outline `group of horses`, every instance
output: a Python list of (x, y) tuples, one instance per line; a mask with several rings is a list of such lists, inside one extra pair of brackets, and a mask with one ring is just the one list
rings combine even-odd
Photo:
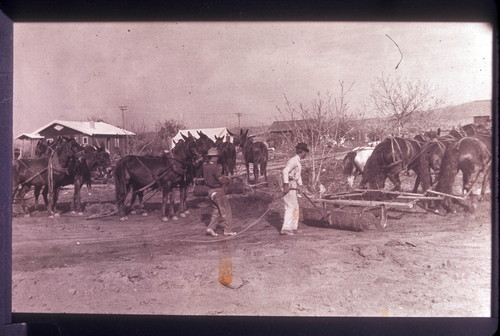
[(37, 144), (34, 158), (19, 158), (14, 161), (12, 167), (13, 189), (13, 197), (20, 202), (23, 213), (27, 212), (25, 194), (34, 186), (35, 204), (38, 205), (38, 199), (41, 191), (50, 216), (57, 216), (56, 205), (61, 187), (74, 184), (74, 195), (71, 207), (72, 212), (82, 212), (81, 205), (80, 189), (85, 183), (90, 189), (91, 185), (91, 173), (97, 171), (103, 174), (109, 174), (111, 169), (110, 154), (101, 146), (81, 146), (74, 138), (66, 137), (60, 137), (55, 141), (49, 144), (41, 140)]
[(74, 193), (72, 210), (81, 213), (80, 190), (84, 183), (91, 187), (91, 172), (95, 170), (106, 170), (108, 173), (112, 171), (115, 186), (116, 208), (121, 220), (127, 220), (126, 198), (132, 192), (129, 208), (132, 211), (135, 201), (139, 201), (139, 207), (145, 216), (143, 200), (145, 191), (159, 189), (162, 193), (161, 220), (178, 219), (174, 207), (174, 190), (178, 188), (180, 196), (179, 215), (184, 218), (189, 212), (186, 206), (187, 190), (196, 178), (202, 178), (203, 166), (210, 148), (217, 148), (219, 153), (218, 163), (222, 166), (222, 174), (227, 175), (234, 175), (236, 167), (236, 147), (241, 149), (246, 166), (248, 182), (250, 182), (249, 171), (249, 164), (254, 163), (254, 183), (258, 181), (259, 173), (267, 180), (266, 170), (268, 154), (266, 145), (261, 142), (253, 142), (253, 136), (248, 136), (248, 130), (244, 131), (240, 129), (240, 134), (229, 133), (234, 138), (232, 143), (229, 136), (212, 139), (202, 132), (198, 131), (198, 137), (194, 137), (190, 132), (177, 141), (171, 151), (160, 156), (146, 156), (129, 155), (121, 157), (112, 169), (109, 154), (103, 147), (81, 146), (73, 138), (63, 137), (48, 145), (40, 141), (37, 145), (36, 157), (29, 159), (16, 159), (13, 164), (13, 177), (14, 195), (21, 203), (23, 212), (27, 213), (25, 194), (34, 186), (35, 204), (38, 204), (38, 197), (41, 190), (50, 216), (56, 214), (56, 205), (60, 188), (70, 184), (74, 185)]
[[(440, 130), (426, 132), (411, 139), (395, 137), (387, 138), (375, 147), (359, 147), (348, 153), (344, 159), (344, 172), (352, 189), (355, 176), (362, 175), (359, 188), (384, 189), (386, 178), (392, 182), (394, 191), (401, 191), (400, 173), (412, 170), (416, 176), (413, 192), (417, 192), (420, 185), (423, 193), (433, 187), (439, 192), (452, 195), (454, 182), (458, 172), (462, 172), (462, 187), (463, 193), (468, 194), (472, 193), (472, 187), (478, 181), (480, 174), (484, 173), (481, 185), (480, 198), (484, 197), (485, 190), (491, 174), (492, 150), (492, 136), (491, 131), (482, 125), (469, 124), (452, 130), (446, 135), (441, 135)], [(455, 211), (450, 199), (446, 198), (442, 204), (446, 211)]]
[(178, 187), (180, 192), (179, 215), (183, 217), (190, 214), (186, 206), (187, 189), (193, 182), (195, 178), (203, 178), (203, 165), (207, 160), (208, 149), (217, 148), (219, 153), (218, 162), (222, 167), (222, 174), (227, 175), (234, 175), (236, 167), (236, 148), (240, 147), (247, 170), (247, 178), (250, 183), (249, 170), (249, 164), (254, 163), (254, 183), (258, 180), (259, 170), (267, 181), (266, 167), (267, 163), (267, 147), (261, 142), (253, 142), (253, 136), (248, 136), (248, 129), (244, 133), (241, 128), (239, 134), (229, 133), (233, 140), (228, 136), (217, 137), (213, 140), (203, 132), (198, 131), (198, 137), (193, 136), (189, 131), (187, 135), (181, 133), (182, 139), (176, 142), (171, 152), (160, 157), (150, 157), (129, 155), (119, 160), (114, 170), (116, 197), (118, 212), (121, 220), (127, 219), (125, 205), (125, 201), (131, 189), (133, 193), (130, 205), (131, 210), (137, 197), (139, 201), (139, 207), (144, 215), (148, 215), (143, 206), (143, 192), (148, 189), (162, 189), (161, 221), (178, 218), (175, 214), (173, 191)]

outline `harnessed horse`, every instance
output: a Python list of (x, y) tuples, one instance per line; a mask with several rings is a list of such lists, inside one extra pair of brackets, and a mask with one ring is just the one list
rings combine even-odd
[(263, 175), (266, 182), (267, 182), (267, 172), (268, 150), (266, 145), (262, 142), (253, 142), (253, 136), (248, 136), (248, 128), (244, 133), (241, 128), (238, 136), (234, 134), (230, 133), (234, 138), (234, 142), (235, 146), (239, 146), (241, 149), (247, 173), (247, 182), (250, 183), (250, 178), (249, 167), (250, 163), (253, 163), (254, 184), (258, 182), (259, 170), (260, 165), (260, 175)]
[[(445, 193), (452, 194), (454, 182), (459, 170), (462, 172), (462, 193), (471, 194), (474, 183), (478, 180), (481, 173), (484, 173), (480, 195), (480, 199), (484, 197), (487, 182), (491, 173), (492, 153), (482, 141), (474, 137), (464, 137), (445, 150), (440, 170), (436, 190)], [(443, 207), (448, 211), (454, 211), (450, 198), (445, 198), (442, 203)], [(476, 173), (475, 177), (472, 176)]]
[[(31, 159), (24, 159), (16, 160), (13, 165), (13, 182), (16, 189), (19, 185), (21, 188), (16, 197), (21, 200), (23, 212), (26, 212), (26, 206), (24, 196), (31, 186), (35, 186), (35, 195), (37, 200), (41, 188), (44, 188), (44, 198), (50, 217), (57, 215), (56, 208), (60, 188), (70, 184), (74, 184), (75, 189), (72, 205), (72, 210), (81, 211), (81, 206), (80, 189), (85, 181), (90, 186), (90, 172), (86, 163), (83, 149), (73, 138), (60, 137), (57, 141), (50, 146), (52, 153), (48, 156)], [(51, 196), (47, 198), (47, 193)]]
[(161, 157), (145, 157), (129, 155), (121, 159), (117, 164), (113, 172), (115, 181), (115, 192), (118, 211), (121, 220), (127, 219), (126, 215), (124, 202), (131, 189), (133, 190), (133, 196), (137, 195), (142, 202), (143, 191), (147, 189), (161, 189), (163, 194), (162, 198), (161, 217), (162, 221), (168, 221), (167, 210), (167, 203), (169, 206), (169, 216), (173, 217), (175, 216), (172, 192), (174, 187), (179, 186), (181, 195), (180, 200), (180, 210), (181, 214), (186, 214), (186, 208), (185, 203), (187, 195), (187, 187), (192, 181), (195, 168), (201, 163), (202, 159), (194, 141), (185, 142), (187, 141), (179, 140), (172, 150), (171, 156), (165, 155)]
[(219, 137), (215, 136), (216, 139), (215, 144), (219, 152), (219, 157), (218, 164), (222, 165), (222, 174), (227, 175), (233, 175), (235, 170), (236, 164), (236, 148), (234, 144), (229, 141), (229, 136), (226, 137), (226, 141), (224, 141), (224, 137)]
[[(417, 165), (415, 158), (421, 150), (421, 143), (413, 139), (408, 139), (395, 137), (385, 138), (385, 140), (375, 147), (374, 151), (367, 161), (364, 170), (363, 178), (360, 185), (369, 184), (371, 189), (383, 189), (385, 185), (385, 180), (388, 178), (394, 186), (392, 190), (398, 191), (401, 190), (401, 182), (399, 178), (399, 173), (404, 170), (415, 170)], [(419, 182), (418, 179), (415, 183), (414, 189), (418, 186)]]

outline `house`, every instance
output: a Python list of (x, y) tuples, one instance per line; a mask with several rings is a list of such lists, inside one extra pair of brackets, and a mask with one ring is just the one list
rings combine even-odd
[(19, 157), (23, 158), (26, 157), (34, 157), (35, 155), (36, 143), (40, 140), (44, 138), (38, 134), (26, 133), (22, 133), (13, 140), (15, 140), (14, 145), (14, 158), (16, 159)]
[(299, 131), (310, 131), (313, 126), (318, 122), (313, 119), (305, 119), (303, 120), (276, 121), (271, 124), (271, 125), (268, 129), (270, 146), (275, 147), (280, 147), (284, 143), (286, 138), (292, 137), (293, 133)]
[(112, 153), (127, 153), (127, 147), (128, 137), (137, 135), (134, 133), (101, 121), (72, 121), (54, 120), (33, 132), (42, 137), (48, 142), (54, 141), (60, 136), (66, 136), (73, 137), (82, 145), (103, 145)]
[(476, 124), (482, 124), (487, 125), (491, 123), (491, 117), (490, 115), (486, 115), (484, 116), (473, 116), (473, 122)]
[(171, 139), (175, 142), (181, 139), (182, 139), (182, 135), (187, 136), (189, 131), (195, 138), (199, 138), (199, 136), (198, 132), (202, 132), (208, 136), (208, 137), (214, 141), (215, 141), (215, 136), (220, 137), (224, 137), (229, 136), (228, 128), (224, 127), (221, 127), (217, 128), (213, 128), (193, 129), (189, 129), (179, 130), (178, 133)]

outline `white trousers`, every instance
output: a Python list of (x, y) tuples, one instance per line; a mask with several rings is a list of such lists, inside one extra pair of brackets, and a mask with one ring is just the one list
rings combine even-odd
[[(297, 190), (291, 190), (283, 197), (285, 204), (285, 209), (284, 220), (282, 230), (298, 230), (299, 212), (299, 206), (297, 196)], [(297, 188), (297, 181), (290, 181), (289, 187), (294, 189)]]

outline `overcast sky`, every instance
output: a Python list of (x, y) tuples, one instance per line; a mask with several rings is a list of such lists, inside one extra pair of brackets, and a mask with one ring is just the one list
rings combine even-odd
[[(291, 102), (308, 104), (318, 91), (338, 94), (338, 81), (355, 82), (350, 99), (350, 113), (358, 113), (369, 101), (370, 85), (381, 73), (410, 80), (422, 80), (436, 88), (435, 95), (443, 98), (451, 105), (492, 98), (492, 27), (481, 23), (416, 23), (266, 22), (171, 22), (167, 23), (14, 23), (14, 137), (22, 132), (31, 132), (54, 119), (73, 120), (87, 120), (92, 117), (100, 117), (115, 125), (122, 125), (120, 106), (126, 105), (126, 128), (131, 129), (144, 125), (152, 131), (157, 121), (176, 119), (193, 128), (224, 126), (233, 127), (239, 122), (236, 113), (242, 113), (241, 125), (271, 124), (278, 115), (276, 106), (284, 107), (283, 93)], [(402, 63), (395, 69), (401, 58), (396, 42), (403, 55)]]

